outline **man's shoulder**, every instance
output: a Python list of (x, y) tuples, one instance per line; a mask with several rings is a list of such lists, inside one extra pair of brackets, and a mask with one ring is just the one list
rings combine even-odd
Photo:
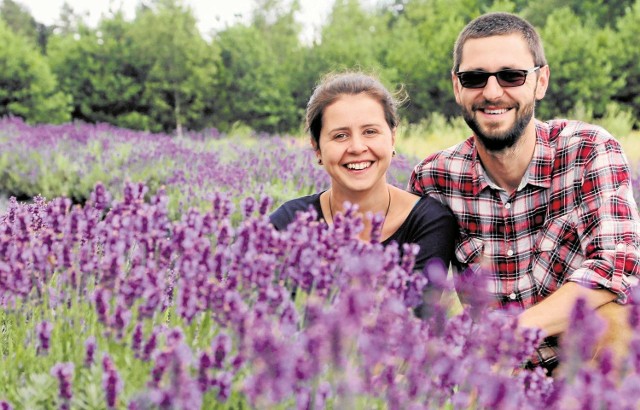
[(577, 120), (559, 119), (554, 119), (544, 123), (548, 128), (549, 141), (560, 148), (575, 145), (581, 146), (588, 145), (593, 146), (610, 143), (618, 144), (617, 140), (613, 137), (611, 133), (601, 126)]
[(444, 204), (431, 195), (423, 195), (413, 208), (410, 215), (417, 219), (432, 219), (449, 218), (456, 219), (449, 207)]

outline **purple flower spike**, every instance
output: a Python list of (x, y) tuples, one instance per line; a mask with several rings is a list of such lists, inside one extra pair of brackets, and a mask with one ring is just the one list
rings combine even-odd
[(46, 321), (43, 321), (36, 326), (36, 329), (38, 338), (38, 342), (37, 352), (40, 356), (48, 353), (50, 346), (50, 339), (53, 326), (52, 324)]
[(266, 215), (269, 210), (270, 209), (273, 202), (273, 200), (268, 196), (263, 196), (260, 201), (259, 210), (259, 214), (262, 216)]
[(249, 218), (256, 208), (256, 203), (255, 199), (251, 197), (247, 197), (241, 201), (241, 206), (243, 213), (244, 219)]
[(84, 360), (85, 367), (90, 367), (93, 365), (94, 361), (95, 354), (96, 348), (96, 341), (94, 336), (89, 336), (85, 342), (85, 362)]
[(70, 361), (65, 363), (57, 363), (51, 370), (51, 375), (58, 379), (59, 387), (59, 394), (60, 404), (59, 409), (64, 409), (66, 410), (70, 408), (70, 402), (73, 396), (72, 391), (72, 385), (74, 370), (74, 365)]
[(149, 361), (156, 349), (157, 345), (157, 340), (159, 329), (154, 329), (144, 346), (142, 353), (142, 361)]
[(13, 410), (13, 406), (8, 402), (4, 400), (0, 400), (0, 410)]
[(212, 344), (213, 358), (214, 356), (213, 366), (218, 369), (222, 369), (224, 365), (224, 362), (231, 349), (231, 339), (228, 335), (224, 333), (219, 333), (215, 338)]
[(103, 388), (105, 392), (105, 397), (108, 409), (115, 409), (118, 400), (118, 394), (122, 391), (123, 383), (117, 371), (113, 362), (109, 356), (105, 354), (102, 361), (103, 369)]
[(143, 336), (142, 325), (139, 321), (135, 326), (132, 337), (132, 342), (131, 346), (135, 356), (140, 358), (141, 354), (141, 349), (143, 341)]

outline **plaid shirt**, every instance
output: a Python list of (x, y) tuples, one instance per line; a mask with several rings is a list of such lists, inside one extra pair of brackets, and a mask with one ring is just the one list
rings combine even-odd
[(479, 159), (473, 137), (449, 149), (433, 154), (416, 166), (409, 182), (409, 189), (415, 193), (432, 195), (451, 208), (458, 219), (460, 237), (456, 247), (456, 257), (461, 265), (488, 273), (488, 290), (495, 298), (496, 306), (527, 308), (541, 301), (568, 281), (595, 288), (605, 288), (617, 294), (617, 303), (628, 303), (629, 287), (638, 282), (640, 270), (640, 217), (632, 194), (629, 165), (620, 145), (611, 135), (601, 128), (577, 121), (558, 120), (542, 122), (536, 120), (536, 145), (534, 154), (521, 185), (510, 196), (490, 180)]

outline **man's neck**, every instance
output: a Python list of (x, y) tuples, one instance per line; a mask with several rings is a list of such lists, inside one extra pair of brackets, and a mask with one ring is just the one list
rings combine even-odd
[(511, 195), (519, 186), (528, 168), (534, 153), (536, 142), (535, 127), (532, 121), (532, 127), (528, 127), (523, 136), (514, 146), (503, 151), (495, 152), (486, 150), (482, 144), (477, 144), (478, 153), (482, 162), (484, 169), (492, 180)]

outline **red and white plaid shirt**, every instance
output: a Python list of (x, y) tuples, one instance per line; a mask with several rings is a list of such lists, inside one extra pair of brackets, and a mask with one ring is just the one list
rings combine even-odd
[(628, 303), (629, 287), (638, 282), (640, 270), (640, 219), (637, 205), (632, 196), (629, 164), (618, 142), (602, 128), (576, 121), (555, 120), (547, 122), (536, 121), (536, 147), (528, 170), (519, 188), (510, 197), (490, 180), (479, 159), (473, 137), (451, 148), (431, 155), (415, 167), (408, 188), (415, 193), (432, 195), (451, 208), (459, 223), (460, 237), (456, 249), (456, 257), (460, 263), (477, 271), (488, 271), (488, 290), (496, 299), (496, 306), (527, 308), (541, 301), (567, 281), (575, 282), (594, 288), (606, 288), (617, 294), (617, 303)]

